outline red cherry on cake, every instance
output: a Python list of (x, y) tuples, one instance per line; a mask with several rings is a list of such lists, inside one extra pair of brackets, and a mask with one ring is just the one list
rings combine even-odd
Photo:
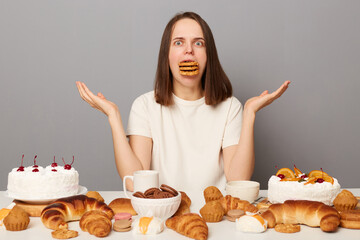
[(277, 177), (281, 178), (279, 179), (284, 179), (285, 177), (286, 176), (282, 174), (278, 174)]
[(31, 171), (34, 172), (39, 172), (38, 168), (35, 168)]
[(57, 170), (55, 169), (53, 169), (50, 171), (57, 172)]
[(35, 155), (34, 159), (34, 163), (33, 168), (38, 168), (38, 165), (36, 165), (36, 161), (37, 155)]
[(300, 176), (303, 180), (304, 179), (307, 177), (306, 174), (304, 174)]
[(64, 169), (69, 170), (71, 169), (71, 165), (72, 165), (74, 161), (74, 157), (73, 155), (73, 159), (71, 164), (66, 164), (64, 160), (64, 158), (62, 158), (62, 159), (64, 163), (65, 164)]
[(22, 155), (21, 166), (16, 170), (19, 171), (24, 171), (23, 161), (24, 155), (25, 154)]
[(323, 183), (325, 180), (321, 178), (318, 178), (316, 181), (316, 182), (321, 183)]
[(57, 167), (58, 165), (55, 161), (55, 155), (54, 157), (54, 161), (51, 165), (51, 167)]

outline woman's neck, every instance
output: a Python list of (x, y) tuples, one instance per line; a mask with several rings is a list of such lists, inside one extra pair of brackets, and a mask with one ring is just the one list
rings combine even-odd
[(178, 97), (184, 100), (190, 101), (194, 101), (199, 99), (203, 97), (204, 96), (203, 89), (201, 88), (195, 88), (197, 89), (191, 88), (174, 88), (174, 89), (173, 93)]

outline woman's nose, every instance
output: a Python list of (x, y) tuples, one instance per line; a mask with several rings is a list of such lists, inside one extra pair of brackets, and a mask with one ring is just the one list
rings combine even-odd
[(188, 54), (193, 54), (193, 48), (191, 44), (187, 44), (185, 49), (185, 53)]

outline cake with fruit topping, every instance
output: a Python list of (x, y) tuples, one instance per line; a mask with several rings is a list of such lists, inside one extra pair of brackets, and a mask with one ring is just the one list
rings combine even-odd
[(69, 196), (78, 194), (79, 188), (79, 173), (71, 166), (75, 160), (70, 164), (64, 164), (64, 166), (59, 166), (55, 161), (55, 156), (53, 163), (45, 168), (40, 166), (36, 165), (36, 155), (35, 157), (33, 166), (24, 167), (23, 162), (24, 154), (22, 158), (21, 166), (13, 169), (8, 175), (8, 181), (7, 190), (10, 197), (17, 199), (32, 199), (36, 200), (41, 199), (51, 199)]
[(288, 168), (281, 168), (275, 175), (271, 176), (268, 182), (268, 200), (272, 203), (282, 203), (287, 200), (306, 200), (319, 201), (324, 203), (328, 205), (332, 205), (335, 198), (340, 191), (340, 185), (337, 179), (330, 176), (325, 172), (321, 170), (313, 170), (308, 174), (302, 173), (299, 169), (294, 166), (294, 171)]

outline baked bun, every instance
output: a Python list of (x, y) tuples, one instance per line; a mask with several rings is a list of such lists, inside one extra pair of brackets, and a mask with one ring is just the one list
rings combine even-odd
[(275, 225), (279, 223), (292, 224), (303, 224), (307, 225), (311, 227), (316, 227), (320, 226), (321, 230), (325, 232), (332, 232), (336, 231), (340, 223), (340, 216), (337, 210), (321, 202), (314, 201), (300, 200), (288, 200), (281, 204), (273, 204), (261, 215), (268, 223), (268, 227), (271, 228), (275, 227)]
[(204, 195), (205, 201), (206, 203), (212, 201), (221, 199), (223, 196), (223, 195), (219, 189), (217, 187), (213, 186), (210, 186), (206, 188), (203, 193)]
[(219, 200), (218, 201), (220, 202), (226, 213), (230, 210), (236, 209), (240, 209), (246, 212), (250, 212), (255, 213), (258, 211), (258, 208), (251, 204), (246, 200), (240, 200), (240, 199), (236, 197), (232, 197), (231, 195), (225, 195), (227, 196), (223, 197)]
[(30, 221), (29, 215), (20, 207), (16, 205), (15, 205), (4, 219), (3, 222), (6, 228), (6, 230), (13, 231), (19, 231), (24, 230), (27, 228)]
[(96, 191), (89, 191), (86, 193), (86, 197), (87, 196), (91, 198), (93, 198), (100, 202), (104, 202), (104, 200), (102, 196)]
[(125, 212), (129, 213), (132, 215), (137, 215), (137, 214), (133, 207), (131, 203), (131, 200), (127, 198), (117, 198), (110, 202), (109, 207), (113, 210), (116, 215), (116, 213)]
[(348, 210), (340, 212), (340, 226), (344, 228), (356, 229), (360, 229), (360, 210)]
[(358, 203), (358, 201), (356, 197), (349, 191), (344, 189), (337, 195), (333, 202), (335, 208), (339, 211), (350, 210), (355, 209), (355, 208)]
[(200, 213), (203, 219), (207, 222), (217, 222), (221, 221), (224, 215), (224, 211), (225, 212), (220, 202), (216, 201), (210, 201), (212, 202), (208, 202), (200, 209)]

